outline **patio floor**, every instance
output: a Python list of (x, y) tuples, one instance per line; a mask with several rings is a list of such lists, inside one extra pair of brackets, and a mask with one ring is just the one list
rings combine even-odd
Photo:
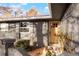
[[(8, 51), (8, 55), (11, 56), (29, 56), (26, 51), (19, 50), (14, 48), (9, 48)], [(77, 43), (76, 52), (74, 53), (69, 53), (65, 51), (60, 55), (57, 56), (79, 56), (79, 47)], [(5, 56), (5, 46), (1, 44), (1, 41), (0, 43), (0, 56)]]

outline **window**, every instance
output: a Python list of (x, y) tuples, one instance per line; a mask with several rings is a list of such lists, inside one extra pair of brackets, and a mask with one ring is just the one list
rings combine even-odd
[(6, 23), (2, 23), (0, 26), (1, 27), (1, 31), (8, 31), (8, 24)]

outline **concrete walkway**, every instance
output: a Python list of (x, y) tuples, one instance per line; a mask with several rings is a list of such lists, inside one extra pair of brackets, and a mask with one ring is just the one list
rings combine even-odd
[[(8, 55), (11, 56), (22, 56), (22, 55), (17, 49), (13, 48), (9, 48), (8, 51)], [(1, 41), (0, 43), (0, 56), (5, 56), (5, 46), (1, 44)]]

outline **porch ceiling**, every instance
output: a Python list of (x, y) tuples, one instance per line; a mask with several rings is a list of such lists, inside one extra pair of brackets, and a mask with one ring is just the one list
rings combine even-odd
[(63, 16), (64, 16), (65, 12), (70, 4), (71, 3), (52, 3), (51, 5), (52, 15), (53, 19), (60, 21)]

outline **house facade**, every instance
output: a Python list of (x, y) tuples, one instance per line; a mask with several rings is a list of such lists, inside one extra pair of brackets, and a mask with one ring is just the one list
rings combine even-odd
[[(30, 40), (30, 45), (34, 46), (32, 45), (40, 47), (47, 46), (58, 42), (57, 41), (55, 34), (56, 34), (56, 28), (57, 26), (60, 22), (60, 20), (62, 16), (68, 5), (69, 4), (48, 4), (48, 10), (49, 8), (48, 12), (49, 11), (48, 15), (43, 15), (35, 8), (30, 9), (27, 13), (26, 11), (26, 15), (29, 17), (25, 17), (25, 15), (22, 16), (22, 15), (22, 11), (20, 10), (19, 12), (18, 10), (20, 9), (15, 10), (18, 11), (17, 13), (16, 12), (13, 14), (14, 16), (11, 15), (11, 16), (7, 16), (7, 13), (6, 14), (7, 17), (6, 17), (1, 18), (0, 27), (0, 32), (3, 34), (0, 34), (0, 37), (11, 38), (16, 38), (16, 40), (21, 40), (19, 39), (24, 40), (22, 39), (26, 40)], [(5, 11), (9, 10), (10, 11), (9, 15), (10, 14), (12, 10), (9, 8), (8, 9), (6, 8), (8, 10), (4, 10), (4, 6), (3, 9), (0, 9)], [(17, 16), (17, 14), (20, 14), (21, 14), (21, 15)], [(4, 12), (3, 15), (5, 15)]]

